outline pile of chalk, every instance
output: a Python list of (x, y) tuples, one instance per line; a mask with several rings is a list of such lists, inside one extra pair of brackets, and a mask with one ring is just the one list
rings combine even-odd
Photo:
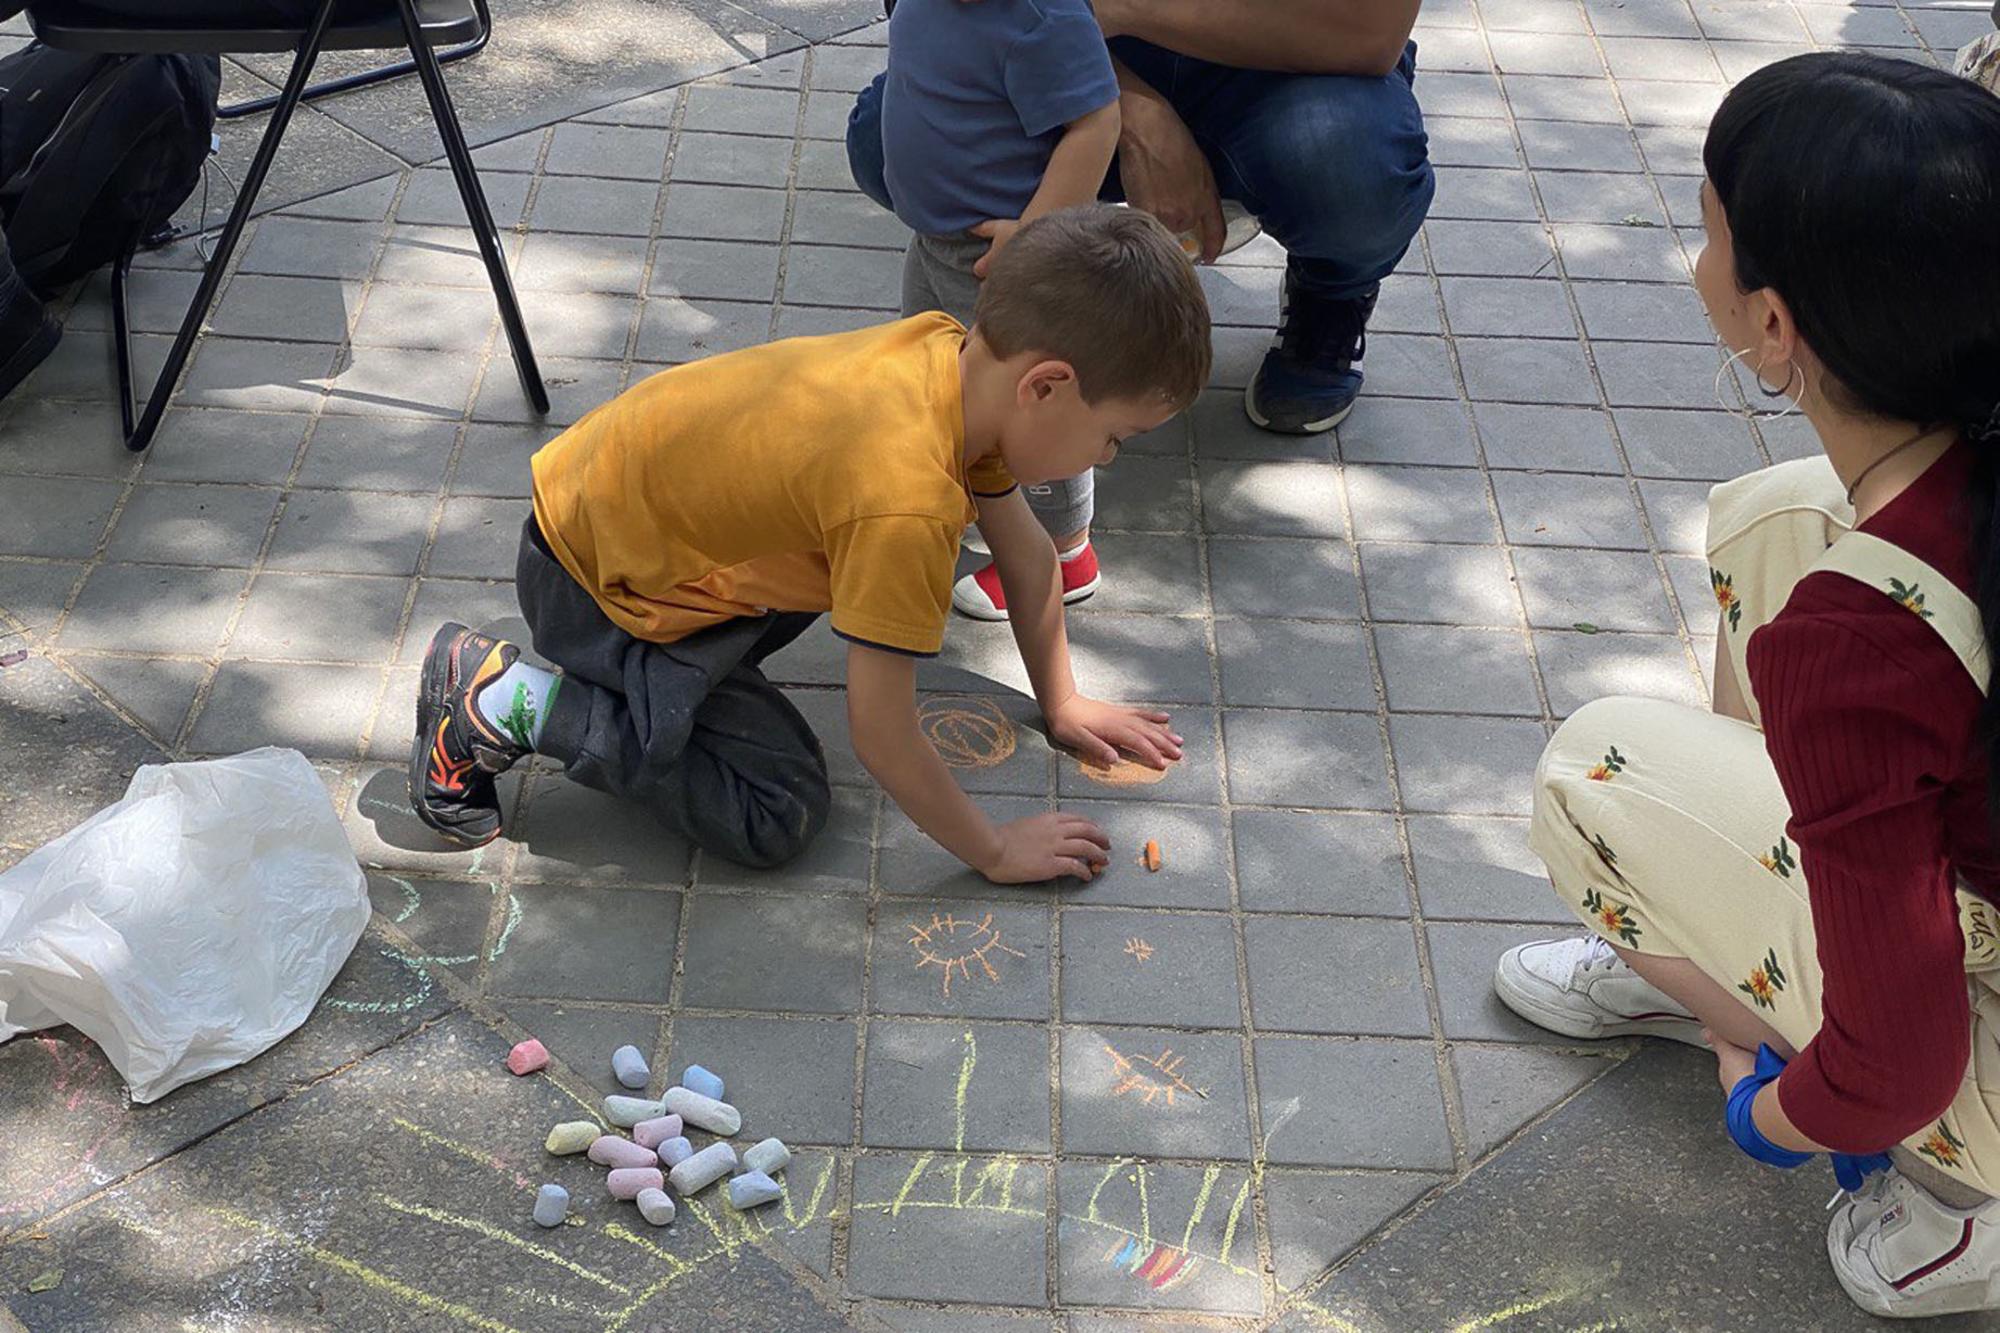
[[(783, 1196), (783, 1187), (775, 1178), (790, 1161), (790, 1151), (779, 1138), (766, 1138), (738, 1155), (728, 1140), (741, 1131), (741, 1112), (724, 1100), (724, 1080), (699, 1065), (689, 1065), (661, 1099), (616, 1095), (603, 1098), (603, 1117), (610, 1125), (629, 1131), (630, 1137), (605, 1132), (593, 1121), (569, 1121), (554, 1126), (544, 1146), (554, 1156), (586, 1152), (591, 1161), (607, 1168), (606, 1188), (613, 1199), (632, 1201), (648, 1224), (666, 1225), (676, 1217), (675, 1195), (685, 1199), (728, 1176), (728, 1202), (739, 1211), (774, 1202)], [(620, 1047), (612, 1056), (613, 1075), (628, 1089), (644, 1091), (652, 1076), (642, 1053), (632, 1045)], [(546, 1228), (560, 1225), (568, 1214), (569, 1194), (561, 1185), (542, 1184), (533, 1211), (533, 1221)], [(537, 1040), (518, 1044), (508, 1057), (507, 1067), (518, 1075), (546, 1067), (549, 1055)], [(715, 1136), (715, 1140), (697, 1151), (686, 1134), (688, 1127)]]

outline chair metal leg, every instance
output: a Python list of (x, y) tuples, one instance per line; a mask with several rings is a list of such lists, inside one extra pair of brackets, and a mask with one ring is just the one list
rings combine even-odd
[(111, 294), (115, 358), (118, 380), (122, 430), (129, 445), (135, 434), (135, 408), (134, 371), (130, 337), (127, 281), (136, 246), (125, 250), (113, 264), (111, 275)]
[[(401, 77), (415, 71), (415, 60), (405, 60), (308, 86), (302, 100), (309, 101)], [(481, 31), (477, 38), (437, 52), (440, 65), (449, 64), (476, 54), (488, 44), (492, 33), (492, 22), (487, 0), (474, 0), (475, 11), (480, 21)], [(219, 119), (232, 119), (268, 110), (276, 106), (281, 94), (271, 94), (220, 106), (217, 113)]]
[(533, 351), (489, 206), (442, 75), (436, 52), (425, 42), (412, 0), (398, 0), (406, 35), (476, 241), (480, 249), (522, 386), (537, 415), (546, 415), (550, 402)]
[[(126, 443), (130, 451), (141, 452), (150, 444), (211, 307), (229, 261), (247, 223), (283, 135), (300, 101), (321, 49), (336, 0), (324, 0), (299, 47), (282, 93), (238, 192), (237, 198), (158, 378), (135, 426), (127, 430)], [(113, 269), (115, 321), (120, 327), (121, 376), (130, 377), (129, 352), (124, 350), (123, 273)]]

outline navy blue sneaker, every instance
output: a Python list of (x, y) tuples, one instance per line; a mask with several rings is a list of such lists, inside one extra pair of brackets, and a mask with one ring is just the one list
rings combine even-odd
[(1357, 364), (1365, 353), (1365, 329), (1380, 289), (1371, 289), (1365, 297), (1333, 300), (1298, 291), (1292, 273), (1287, 270), (1279, 331), (1244, 398), (1245, 412), (1257, 426), (1276, 432), (1306, 435), (1333, 429), (1351, 412), (1364, 378)]

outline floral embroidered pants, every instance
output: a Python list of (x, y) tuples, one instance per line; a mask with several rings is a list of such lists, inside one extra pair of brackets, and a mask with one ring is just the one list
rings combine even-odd
[[(1546, 864), (1559, 895), (1604, 939), (1638, 952), (1691, 959), (1796, 1048), (1806, 1045), (1821, 1023), (1821, 980), (1807, 889), (1796, 851), (1785, 836), (1789, 808), (1758, 727), (1663, 699), (1618, 697), (1598, 700), (1577, 711), (1550, 740), (1538, 767), (1531, 846)], [(1762, 716), (1749, 690), (1743, 655), (1750, 633), (1780, 611), (1792, 587), (1852, 520), (1840, 486), (1824, 458), (1782, 465), (1717, 488), (1710, 501), (1710, 575), (1724, 623), (1716, 672), (1733, 672), (1753, 717)], [(1945, 1172), (1990, 1195), (2000, 1193), (2000, 970), (1993, 938), (2000, 914), (1970, 894), (1960, 894), (1973, 1013), (1973, 1059), (1961, 1093), (1941, 1120), (1906, 1143)]]

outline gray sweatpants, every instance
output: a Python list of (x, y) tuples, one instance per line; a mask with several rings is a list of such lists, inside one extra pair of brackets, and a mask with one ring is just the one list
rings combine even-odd
[[(962, 234), (945, 236), (915, 235), (907, 246), (902, 281), (902, 315), (907, 317), (930, 310), (941, 310), (970, 325), (980, 283), (973, 273), (973, 266), (990, 245), (984, 238)], [(1024, 488), (1031, 508), (1052, 537), (1058, 539), (1088, 528), (1094, 514), (1094, 472), (1088, 471), (1074, 479)]]
[(537, 751), (563, 763), (571, 780), (640, 803), (697, 846), (748, 866), (771, 867), (796, 857), (825, 825), (831, 804), (828, 776), (822, 746), (801, 714), (758, 666), (810, 626), (817, 614), (793, 612), (732, 620), (666, 644), (641, 640), (617, 626), (547, 550), (531, 514), (517, 556), (516, 592), (536, 650), (563, 671)]

